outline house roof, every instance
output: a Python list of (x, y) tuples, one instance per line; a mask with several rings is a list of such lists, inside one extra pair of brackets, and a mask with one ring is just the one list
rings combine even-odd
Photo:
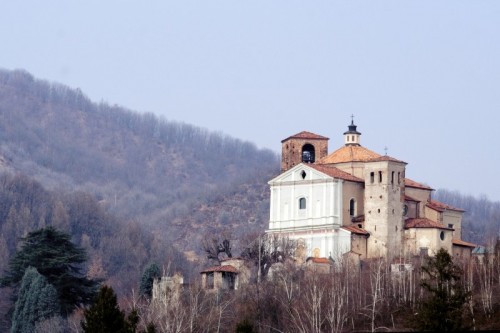
[(364, 229), (354, 226), (343, 226), (341, 228), (355, 234), (362, 235), (369, 235), (369, 232)]
[(434, 228), (446, 230), (453, 230), (455, 229), (449, 228), (448, 228), (439, 223), (438, 223), (426, 218), (410, 218), (405, 221), (405, 227), (406, 229), (413, 228)]
[(402, 161), (386, 155), (378, 157), (376, 157), (369, 160), (366, 162), (372, 162), (389, 161), (401, 163), (407, 164), (406, 162)]
[(322, 165), (314, 164), (306, 164), (314, 169), (334, 178), (344, 179), (343, 180), (361, 183), (364, 183), (364, 180), (360, 178), (354, 176), (335, 167), (331, 166)]
[(328, 258), (323, 258), (311, 257), (306, 260), (308, 262), (312, 262), (318, 264), (332, 264), (332, 260), (331, 262)]
[(407, 178), (404, 179), (405, 185), (407, 187), (409, 187), (423, 189), (433, 191), (434, 189), (426, 185), (419, 183)]
[(288, 140), (293, 138), (296, 139), (302, 139), (321, 140), (329, 140), (329, 138), (310, 132), (306, 131), (302, 131), (302, 132), (296, 134), (288, 137), (280, 142), (282, 142), (282, 143)]
[(200, 272), (201, 274), (206, 273), (217, 272), (221, 272), (238, 273), (238, 271), (234, 266), (228, 265), (224, 265), (220, 266), (216, 266), (210, 267)]
[(452, 242), (453, 245), (467, 247), (476, 248), (477, 246), (478, 245), (474, 244), (457, 239), (453, 239)]
[(330, 164), (348, 162), (364, 162), (368, 161), (372, 159), (381, 157), (382, 156), (362, 146), (358, 145), (345, 145), (332, 153), (320, 159), (317, 163), (322, 164)]
[(452, 210), (460, 212), (464, 212), (464, 210), (462, 209), (451, 206), (435, 200), (431, 200), (427, 202), (426, 206), (437, 211), (442, 212), (446, 210)]

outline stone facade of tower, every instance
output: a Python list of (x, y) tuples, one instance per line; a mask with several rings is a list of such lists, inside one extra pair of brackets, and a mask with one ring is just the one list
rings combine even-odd
[(404, 198), (404, 184), (402, 176), (405, 172), (405, 167), (406, 163), (384, 156), (365, 163), (364, 173), (365, 187), (364, 193), (365, 215), (364, 229), (370, 233), (368, 245), (368, 257), (394, 257), (403, 255), (403, 244), (404, 222), (403, 216)]
[(326, 156), (328, 152), (328, 138), (305, 131), (289, 137), (282, 141), (282, 152), (281, 171), (283, 172), (302, 162), (308, 163), (312, 163)]

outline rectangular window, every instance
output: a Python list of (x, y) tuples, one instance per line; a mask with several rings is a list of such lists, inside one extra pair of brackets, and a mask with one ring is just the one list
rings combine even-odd
[(382, 181), (382, 171), (380, 171), (378, 172), (379, 176), (379, 183), (383, 182)]
[(394, 170), (391, 174), (391, 185), (395, 184), (394, 183), (394, 179), (395, 173)]
[(304, 198), (300, 198), (299, 201), (299, 209), (306, 209), (306, 199)]
[(373, 185), (374, 181), (374, 172), (371, 172), (370, 175), (370, 181)]

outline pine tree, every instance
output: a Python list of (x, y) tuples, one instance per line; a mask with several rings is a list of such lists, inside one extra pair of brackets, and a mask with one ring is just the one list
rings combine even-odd
[(144, 272), (141, 278), (140, 286), (139, 290), (139, 294), (146, 297), (151, 298), (152, 296), (152, 291), (154, 279), (160, 278), (161, 277), (161, 273), (160, 269), (156, 263), (153, 263), (147, 267)]
[(86, 255), (85, 250), (74, 245), (70, 240), (70, 236), (57, 230), (52, 227), (46, 227), (30, 233), (23, 239), (23, 244), (21, 248), (9, 262), (9, 270), (6, 275), (0, 281), (0, 286), (12, 286), (17, 289), (21, 281), (27, 268), (31, 266), (47, 279), (48, 283), (52, 284), (57, 292), (61, 311), (61, 315), (66, 316), (71, 313), (74, 307), (83, 304), (89, 304), (95, 295), (97, 290), (98, 281), (87, 279), (80, 271), (81, 264), (86, 261)]
[(458, 266), (453, 263), (452, 258), (446, 250), (440, 249), (434, 258), (429, 258), (427, 265), (422, 267), (423, 272), (428, 276), (421, 282), (422, 287), (429, 292), (430, 297), (421, 304), (417, 317), (417, 325), (419, 330), (444, 331), (451, 331), (464, 330), (463, 321), (463, 316), (464, 306), (469, 296), (460, 283), (460, 278), (463, 272)]
[(84, 319), (81, 323), (84, 332), (89, 333), (112, 333), (110, 332), (122, 333), (135, 332), (138, 321), (137, 313), (134, 311), (130, 314), (126, 320), (124, 314), (118, 306), (116, 296), (112, 288), (105, 285), (102, 286), (96, 299), (93, 305), (84, 311)]
[(24, 274), (13, 314), (11, 333), (18, 333), (33, 332), (36, 323), (42, 321), (58, 314), (60, 310), (58, 301), (57, 292), (53, 286), (48, 283), (46, 278), (38, 273), (35, 268), (29, 267)]

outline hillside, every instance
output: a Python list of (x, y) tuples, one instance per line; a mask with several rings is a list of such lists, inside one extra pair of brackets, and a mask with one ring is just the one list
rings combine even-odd
[[(40, 183), (45, 189), (68, 193), (79, 191), (91, 194), (106, 212), (115, 216), (120, 223), (134, 222), (163, 241), (190, 255), (201, 253), (199, 246), (202, 238), (209, 233), (216, 233), (223, 229), (232, 231), (235, 239), (243, 233), (264, 230), (268, 217), (268, 180), (279, 172), (279, 160), (276, 154), (268, 150), (259, 150), (253, 144), (186, 124), (171, 121), (148, 114), (140, 114), (121, 107), (91, 102), (80, 90), (36, 79), (27, 72), (0, 70), (0, 170), (24, 174)], [(464, 221), (464, 239), (480, 244), (489, 235), (498, 233), (499, 204), (438, 190), (435, 198), (466, 210)]]
[[(223, 225), (238, 225), (241, 230), (263, 228), (267, 219), (266, 194), (267, 188), (266, 181), (280, 169), (276, 154), (268, 150), (259, 150), (253, 144), (186, 124), (168, 121), (150, 114), (141, 114), (116, 106), (91, 102), (81, 91), (37, 79), (23, 71), (4, 71), (0, 72), (0, 168), (5, 171), (20, 172), (36, 180), (48, 189), (59, 189), (67, 191), (84, 191), (96, 197), (102, 206), (122, 220), (135, 220), (155, 231), (161, 232), (183, 250), (194, 248), (189, 234), (199, 235)], [(241, 200), (232, 200), (238, 192)]]

